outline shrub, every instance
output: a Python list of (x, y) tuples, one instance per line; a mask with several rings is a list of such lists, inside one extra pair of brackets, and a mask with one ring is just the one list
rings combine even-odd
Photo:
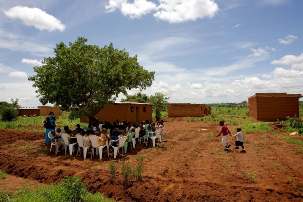
[(5, 179), (7, 176), (8, 175), (4, 172), (0, 170), (0, 180), (3, 179)]
[(116, 167), (114, 162), (110, 162), (109, 167), (109, 172), (111, 176), (111, 181), (113, 182), (116, 176)]
[(16, 108), (9, 106), (8, 107), (4, 107), (1, 111), (1, 119), (4, 121), (12, 121), (16, 119), (18, 112)]
[(10, 200), (9, 195), (7, 193), (3, 192), (0, 191), (0, 202), (9, 202)]
[(140, 156), (137, 158), (137, 162), (136, 166), (133, 171), (133, 174), (136, 180), (142, 180), (143, 166), (144, 157)]
[(303, 134), (303, 121), (297, 118), (288, 118), (286, 121), (282, 122), (283, 126), (286, 130), (290, 132), (297, 131), (298, 131), (299, 134)]
[(126, 163), (123, 161), (121, 169), (121, 172), (124, 179), (124, 185), (127, 186), (128, 186), (129, 182), (129, 179), (132, 173), (132, 169), (129, 163)]
[(86, 190), (85, 185), (84, 185), (79, 177), (69, 177), (65, 178), (59, 187), (59, 191), (62, 193), (64, 193), (64, 201), (68, 201), (75, 202), (81, 201), (82, 198), (86, 192)]

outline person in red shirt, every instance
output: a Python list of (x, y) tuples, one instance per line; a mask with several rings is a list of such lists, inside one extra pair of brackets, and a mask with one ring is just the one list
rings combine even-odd
[(220, 121), (219, 124), (219, 125), (221, 128), (219, 134), (218, 133), (217, 137), (222, 136), (222, 143), (224, 147), (224, 151), (229, 151), (229, 147), (231, 146), (228, 142), (228, 136), (232, 134), (231, 133), (224, 121)]

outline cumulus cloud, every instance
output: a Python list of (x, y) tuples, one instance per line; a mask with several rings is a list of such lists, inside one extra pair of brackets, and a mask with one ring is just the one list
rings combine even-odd
[(212, 17), (216, 14), (219, 9), (218, 5), (212, 0), (186, 0), (188, 1), (180, 0), (160, 0), (160, 6), (159, 4), (158, 9), (154, 15), (155, 17), (161, 20), (166, 21), (170, 23), (179, 23), (189, 21), (193, 21), (207, 17)]
[(109, 0), (109, 1), (105, 8), (108, 12), (112, 12), (116, 10), (120, 10), (122, 14), (131, 18), (138, 18), (151, 12), (156, 9), (156, 4), (153, 3), (153, 2), (146, 0), (134, 0), (133, 3), (129, 3), (129, 1), (127, 0)]
[(152, 13), (155, 18), (172, 23), (180, 23), (188, 21), (194, 21), (198, 19), (202, 19), (207, 17), (211, 18), (218, 12), (219, 8), (218, 4), (213, 0), (159, 0), (159, 4), (155, 4), (153, 1), (147, 0), (135, 0), (131, 3), (127, 0), (109, 0), (108, 4), (104, 7), (108, 12), (112, 12), (118, 10), (124, 15), (133, 18), (138, 18), (150, 13)]
[(28, 26), (32, 26), (36, 28), (36, 29), (50, 31), (57, 31), (55, 30), (61, 31), (61, 32), (65, 30), (65, 25), (59, 20), (57, 18), (38, 8), (34, 8), (23, 6), (16, 6), (4, 11), (4, 13), (8, 18), (12, 19), (19, 20), (24, 24)]
[(42, 62), (38, 60), (34, 59), (23, 58), (21, 61), (22, 63), (31, 65), (32, 66), (38, 66), (42, 65)]
[(293, 43), (299, 38), (297, 36), (293, 35), (287, 35), (286, 37), (278, 39), (279, 43), (284, 45), (288, 45)]
[(28, 77), (27, 73), (22, 71), (13, 71), (8, 74), (8, 75), (10, 78), (19, 79), (27, 79)]

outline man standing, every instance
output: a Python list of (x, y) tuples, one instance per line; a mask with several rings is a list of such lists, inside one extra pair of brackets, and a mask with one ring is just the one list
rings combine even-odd
[(45, 143), (47, 145), (51, 143), (51, 140), (48, 135), (49, 133), (50, 132), (55, 130), (56, 124), (56, 118), (54, 113), (52, 112), (51, 111), (44, 121), (45, 135), (44, 133)]

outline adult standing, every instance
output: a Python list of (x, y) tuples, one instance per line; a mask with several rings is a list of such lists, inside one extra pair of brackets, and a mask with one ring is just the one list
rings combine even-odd
[(56, 123), (56, 118), (54, 113), (52, 112), (51, 111), (44, 121), (45, 134), (44, 135), (45, 140), (45, 144), (50, 144), (51, 142), (51, 140), (48, 135), (50, 131), (55, 131)]

